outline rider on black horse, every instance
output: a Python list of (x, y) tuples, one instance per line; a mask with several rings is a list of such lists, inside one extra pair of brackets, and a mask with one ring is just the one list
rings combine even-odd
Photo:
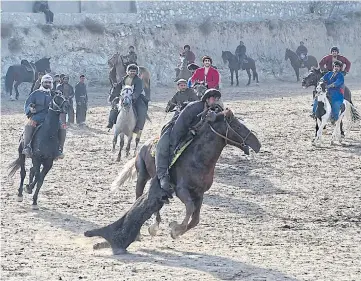
[[(52, 87), (53, 79), (48, 73), (42, 77), (41, 84), (40, 88), (31, 93), (27, 99), (24, 106), (24, 110), (27, 117), (28, 121), (25, 126), (24, 131), (23, 137), (24, 143), (24, 148), (22, 152), (26, 157), (31, 157), (32, 155), (31, 147), (30, 143), (32, 139), (34, 133), (37, 126), (43, 123), (45, 119), (48, 112), (49, 106), (52, 100), (51, 91)], [(59, 147), (59, 151), (58, 155), (56, 159), (60, 159), (64, 158), (63, 150), (66, 137), (66, 129), (65, 124), (59, 123), (60, 127), (58, 133)]]
[(300, 47), (299, 45), (296, 51), (296, 55), (297, 54), (301, 63), (301, 68), (304, 67), (304, 62), (305, 62), (307, 58), (308, 50), (305, 46), (303, 41), (300, 42)]

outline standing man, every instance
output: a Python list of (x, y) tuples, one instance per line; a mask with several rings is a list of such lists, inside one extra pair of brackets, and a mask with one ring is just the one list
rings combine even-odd
[(80, 75), (80, 81), (76, 84), (75, 89), (76, 110), (76, 123), (81, 126), (85, 125), (86, 117), (86, 113), (87, 109), (88, 101), (87, 91), (85, 83), (85, 75)]
[(34, 90), (36, 90), (40, 88), (41, 84), (42, 77), (46, 74), (43, 72), (38, 72), (38, 78), (35, 83), (33, 91)]
[(237, 47), (235, 53), (235, 54), (239, 61), (240, 67), (241, 70), (243, 65), (243, 64), (246, 57), (246, 47), (243, 42), (244, 41), (240, 41), (240, 43)]
[(212, 88), (217, 89), (219, 89), (220, 76), (218, 71), (214, 68), (212, 66), (212, 58), (208, 56), (203, 56), (202, 61), (204, 66), (203, 67), (196, 70), (191, 78), (191, 83), (193, 86), (196, 82), (200, 83), (204, 83), (207, 87), (208, 89)]
[(51, 12), (48, 5), (48, 1), (35, 1), (34, 5), (33, 10), (35, 13), (42, 12), (45, 14), (46, 19), (46, 23), (49, 24), (53, 24), (53, 19), (54, 15), (53, 12)]
[(339, 51), (338, 47), (335, 46), (331, 48), (330, 53), (330, 54), (322, 58), (320, 62), (319, 61), (319, 66), (322, 71), (333, 71), (333, 63), (336, 61), (340, 61), (343, 63), (343, 67), (341, 69), (342, 74), (345, 75), (350, 71), (351, 63), (347, 58), (341, 55), (339, 55)]
[(53, 89), (51, 90), (55, 91), (57, 87), (60, 83), (60, 76), (61, 75), (57, 74), (54, 76)]
[[(74, 110), (73, 105), (74, 91), (73, 87), (69, 84), (69, 76), (65, 74), (62, 80), (62, 83), (58, 85), (57, 90), (59, 90), (63, 93), (64, 97), (68, 99), (69, 101), (68, 121), (68, 124), (74, 124)], [(65, 124), (66, 118), (65, 113), (61, 118), (63, 123)]]

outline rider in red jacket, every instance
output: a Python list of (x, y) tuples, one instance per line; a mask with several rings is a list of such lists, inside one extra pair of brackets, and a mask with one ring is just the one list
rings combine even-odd
[(208, 56), (204, 56), (202, 59), (204, 66), (205, 67), (199, 68), (196, 70), (191, 78), (191, 84), (193, 85), (197, 82), (201, 82), (205, 84), (208, 88), (208, 89), (212, 88), (219, 89), (220, 77), (219, 73), (216, 69), (212, 67), (212, 58)]
[(341, 69), (344, 75), (348, 73), (350, 71), (351, 63), (346, 57), (339, 55), (339, 51), (338, 47), (332, 47), (330, 51), (331, 54), (328, 55), (322, 58), (323, 59), (319, 62), (319, 66), (322, 71), (332, 71), (333, 69), (333, 62), (337, 61), (341, 61), (343, 63), (344, 67), (344, 69)]

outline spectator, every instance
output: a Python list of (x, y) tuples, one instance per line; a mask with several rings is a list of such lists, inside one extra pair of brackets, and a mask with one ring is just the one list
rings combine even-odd
[(85, 83), (85, 75), (80, 75), (80, 81), (76, 84), (75, 89), (76, 110), (76, 121), (79, 126), (81, 126), (85, 125), (86, 117), (86, 113), (87, 109), (88, 101), (87, 91)]
[(42, 12), (44, 13), (46, 18), (46, 22), (47, 24), (51, 24), (53, 23), (53, 19), (54, 15), (53, 12), (51, 12), (48, 5), (48, 1), (35, 1), (33, 8), (33, 12), (36, 13)]

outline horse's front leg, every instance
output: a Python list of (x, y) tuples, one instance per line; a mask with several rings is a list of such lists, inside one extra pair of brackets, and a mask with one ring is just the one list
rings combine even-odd
[(176, 222), (174, 222), (170, 223), (171, 231), (171, 236), (174, 240), (175, 239), (186, 232), (189, 220), (195, 210), (195, 206), (193, 202), (193, 198), (191, 196), (187, 187), (178, 187), (176, 193), (178, 198), (185, 204), (186, 210), (186, 214), (184, 219), (180, 225)]
[(14, 87), (16, 95), (15, 96), (16, 100), (18, 100), (19, 96), (18, 86), (22, 83), (17, 81), (16, 82), (14, 85)]
[(133, 136), (132, 132), (130, 135), (131, 136), (126, 137), (128, 138), (128, 140), (126, 148), (126, 157), (128, 157), (130, 153), (130, 148)]
[(118, 154), (117, 159), (117, 160), (115, 161), (120, 162), (121, 156), (121, 152), (124, 146), (124, 133), (121, 133), (120, 136), (120, 145)]
[(236, 78), (236, 86), (239, 86), (239, 71), (237, 70), (235, 70)]
[(251, 73), (249, 68), (246, 69), (246, 70), (248, 77), (248, 84), (247, 82), (246, 86), (249, 86), (251, 82)]
[(148, 229), (149, 234), (152, 236), (156, 236), (157, 233), (159, 229), (159, 224), (160, 226), (161, 220), (160, 211), (158, 211), (157, 213), (156, 211), (156, 216), (154, 224), (150, 225)]
[[(52, 167), (53, 163), (53, 159), (47, 159), (43, 164), (43, 168), (39, 176), (37, 184), (37, 187), (33, 196), (33, 202), (32, 207), (35, 211), (36, 210), (38, 209), (37, 199), (38, 201), (38, 196), (40, 189), (43, 184), (45, 177)], [(40, 169), (40, 166), (39, 167)]]
[(191, 221), (190, 222), (187, 227), (187, 231), (191, 230), (190, 229), (195, 227), (199, 223), (200, 219), (200, 212), (203, 200), (203, 195), (194, 200), (195, 208), (194, 212), (193, 212)]
[(234, 70), (232, 69), (230, 70), (231, 74), (231, 86), (233, 86), (233, 80)]

